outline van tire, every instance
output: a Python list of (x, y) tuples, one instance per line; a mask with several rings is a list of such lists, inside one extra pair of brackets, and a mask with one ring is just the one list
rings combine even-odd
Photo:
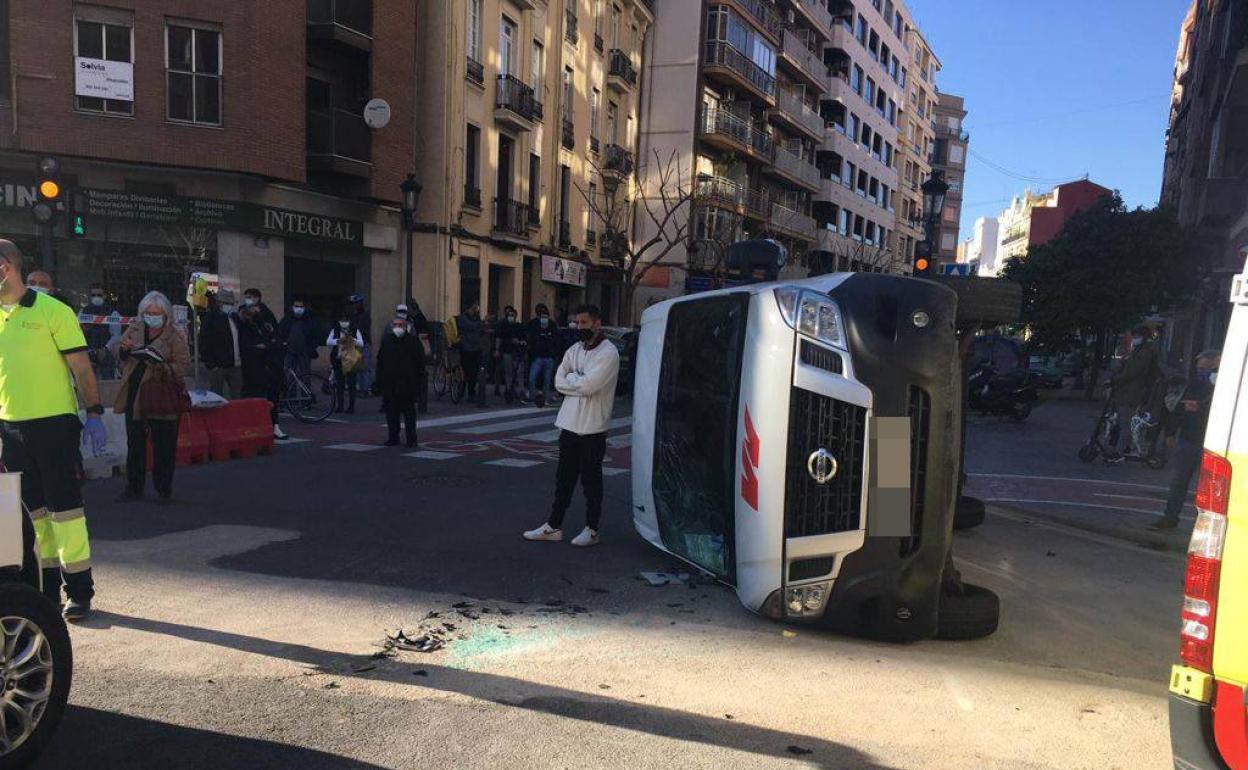
[(0, 770), (13, 770), (26, 767), (46, 748), (64, 715), (71, 685), (73, 664), (71, 644), (67, 628), (56, 606), (36, 590), (25, 583), (0, 583), (0, 617), (12, 617), (26, 620), (38, 627), (46, 639), (52, 662), (52, 688), (43, 712), (30, 736), (12, 752), (0, 756)]
[(989, 589), (970, 584), (962, 584), (960, 592), (951, 588), (946, 588), (940, 599), (936, 638), (946, 640), (970, 640), (984, 638), (994, 633), (999, 626), (1000, 608), (1000, 598)]
[(984, 502), (980, 499), (963, 495), (959, 498), (956, 505), (953, 523), (953, 530), (966, 530), (982, 525), (986, 518), (986, 511)]
[(958, 297), (956, 322), (958, 326), (976, 324), (988, 327), (1016, 323), (1020, 320), (1022, 305), (1022, 286), (1016, 282), (998, 278), (969, 278), (941, 276), (935, 279), (956, 293)]

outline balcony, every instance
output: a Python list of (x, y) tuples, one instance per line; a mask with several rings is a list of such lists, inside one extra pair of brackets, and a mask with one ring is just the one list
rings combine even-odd
[(529, 206), (514, 200), (495, 198), (495, 216), (493, 229), (496, 236), (512, 241), (527, 242), (528, 238), (528, 216)]
[(464, 190), (464, 206), (475, 209), (479, 211), (481, 208), (481, 191), (479, 187), (465, 185)]
[(778, 43), (782, 35), (783, 25), (781, 19), (774, 9), (774, 5), (758, 0), (735, 0), (736, 4), (746, 10), (753, 21), (760, 26), (763, 31), (770, 35), (774, 42)]
[(606, 148), (605, 159), (602, 170), (602, 174), (613, 174), (619, 176), (627, 176), (632, 173), (634, 166), (633, 154), (621, 146), (609, 143)]
[(694, 197), (700, 204), (737, 212), (743, 207), (743, 198), (740, 187), (735, 183), (725, 178), (708, 176), (698, 176), (696, 183)]
[(753, 127), (749, 122), (721, 107), (702, 111), (699, 129), (700, 138), (707, 143), (729, 152), (742, 152), (760, 161), (770, 162), (773, 148), (771, 137)]
[(594, 48), (597, 53), (602, 54), (605, 49), (604, 39), (599, 31), (595, 31), (594, 36)]
[(306, 137), (309, 170), (326, 172), (364, 178), (371, 176), (371, 139), (370, 130), (364, 122), (362, 115), (339, 109), (327, 110), (308, 110), (307, 115)]
[(820, 93), (824, 92), (828, 87), (829, 72), (820, 55), (811, 49), (809, 45), (810, 33), (791, 26), (785, 29), (780, 54), (779, 61), (787, 65), (791, 71)]
[(727, 42), (711, 41), (706, 44), (703, 65), (705, 74), (726, 84), (742, 87), (762, 100), (770, 107), (774, 105), (776, 89), (776, 80), (747, 56)]
[(761, 221), (766, 221), (770, 215), (770, 207), (769, 202), (765, 194), (758, 190), (746, 189), (742, 189), (742, 199), (744, 206), (744, 211), (746, 216)]
[(570, 150), (575, 149), (575, 133), (573, 121), (566, 114), (562, 117), (561, 124), (561, 143), (564, 148)]
[(631, 91), (637, 84), (637, 73), (628, 54), (624, 51), (619, 49), (611, 49), (607, 77), (607, 84), (609, 88), (621, 93)]
[(359, 51), (370, 52), (372, 47), (372, 0), (307, 0), (307, 35), (309, 40), (331, 44)]
[(569, 249), (572, 247), (571, 228), (570, 222), (566, 221), (561, 221), (559, 226), (558, 245), (560, 249)]
[(815, 0), (790, 0), (797, 14), (803, 17), (809, 27), (824, 41), (830, 40), (834, 24), (832, 15), (822, 3)]
[(806, 214), (786, 207), (778, 203), (772, 203), (771, 210), (770, 227), (777, 233), (813, 243), (817, 237), (817, 226), (815, 220)]
[(784, 148), (776, 146), (774, 153), (773, 163), (764, 170), (774, 176), (778, 176), (793, 184), (800, 186), (811, 192), (817, 192), (821, 189), (822, 183), (820, 173), (816, 167), (798, 155)]
[(578, 20), (576, 15), (571, 12), (565, 12), (565, 39), (575, 47), (579, 42)]
[(805, 104), (799, 95), (785, 89), (778, 89), (776, 99), (777, 107), (769, 112), (769, 117), (777, 120), (793, 130), (800, 132), (817, 141), (822, 141), (825, 128), (825, 122), (821, 115)]
[(1230, 178), (1212, 178), (1206, 180), (1201, 191), (1198, 226), (1202, 228), (1216, 229), (1226, 227), (1248, 210), (1248, 180), (1237, 177)]
[(533, 89), (512, 75), (504, 74), (497, 76), (496, 89), (496, 105), (495, 116), (498, 121), (509, 125), (519, 130), (531, 130), (535, 121), (540, 120), (542, 108), (535, 98)]
[(484, 68), (482, 63), (469, 56), (466, 59), (466, 75), (467, 79), (480, 86), (484, 86)]

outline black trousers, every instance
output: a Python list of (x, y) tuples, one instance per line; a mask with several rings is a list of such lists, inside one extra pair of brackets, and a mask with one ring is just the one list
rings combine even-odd
[(402, 416), (406, 432), (406, 441), (409, 446), (417, 444), (416, 419), (416, 406), (415, 401), (409, 398), (405, 399), (390, 397), (385, 399), (385, 408), (390, 441), (398, 441), (400, 434), (400, 416)]
[(428, 380), (427, 371), (423, 365), (419, 368), (417, 384), (417, 395), (416, 402), (419, 412), (423, 414), (428, 412)]
[(482, 351), (461, 351), (461, 365), (464, 371), (464, 376), (467, 396), (471, 398), (475, 396), (478, 380), (479, 371), (482, 359)]
[(266, 398), (272, 403), (270, 414), (272, 425), (278, 425), (278, 410), (277, 405), (280, 400), (280, 393), (279, 380), (268, 355), (244, 354), (242, 363), (243, 379), (242, 389), (244, 398)]
[(143, 494), (146, 484), (146, 447), (150, 436), (153, 453), (152, 479), (155, 490), (163, 497), (171, 497), (180, 420), (133, 419), (131, 413), (127, 413), (125, 422), (128, 446), (126, 470), (127, 478), (127, 491), (136, 496)]
[(347, 409), (354, 412), (357, 394), (358, 373), (344, 374), (340, 360), (336, 356), (332, 364), (335, 377), (335, 409), (341, 412), (344, 408), (344, 391), (347, 395), (345, 402)]
[[(21, 489), (22, 502), (31, 515), (41, 518), (40, 527), (48, 521), (83, 508), (81, 489), (83, 475), (80, 450), (81, 424), (77, 415), (59, 415), (53, 417), (24, 421), (0, 421), (1, 462), (8, 471), (22, 474)], [(43, 568), (43, 593), (59, 604), (62, 578), (67, 596), (79, 601), (89, 601), (94, 595), (93, 577), (89, 566), (83, 570), (79, 564), (73, 572), (63, 572), (58, 567)], [(23, 524), (24, 535), (33, 538), (34, 526), (28, 521)], [(29, 573), (31, 565), (26, 561), (23, 572)]]
[(586, 500), (586, 523), (589, 528), (597, 531), (600, 523), (603, 499), (603, 477), (602, 468), (605, 455), (607, 433), (580, 435), (562, 429), (559, 441), (559, 458), (556, 476), (556, 490), (549, 523), (552, 528), (561, 529), (566, 512), (571, 502), (579, 476)]

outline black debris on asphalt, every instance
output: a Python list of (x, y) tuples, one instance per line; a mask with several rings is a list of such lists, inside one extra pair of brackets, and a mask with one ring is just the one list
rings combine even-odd
[(802, 756), (808, 755), (813, 753), (813, 750), (794, 745), (789, 745), (786, 749), (788, 753), (795, 755)]

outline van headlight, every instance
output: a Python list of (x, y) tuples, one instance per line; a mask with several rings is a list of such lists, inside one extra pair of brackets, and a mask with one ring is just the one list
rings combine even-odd
[(820, 293), (795, 287), (782, 287), (774, 290), (781, 314), (789, 325), (801, 334), (842, 349), (847, 349), (839, 307), (832, 299)]
[(790, 617), (803, 617), (816, 616), (822, 613), (830, 591), (830, 583), (817, 583), (808, 585), (789, 587), (785, 589), (785, 614)]

